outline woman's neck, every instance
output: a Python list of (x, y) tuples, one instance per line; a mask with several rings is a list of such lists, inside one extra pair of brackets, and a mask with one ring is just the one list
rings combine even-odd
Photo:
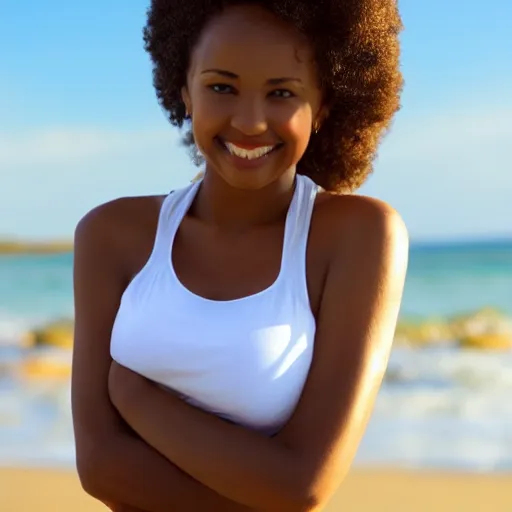
[(285, 217), (294, 193), (296, 170), (292, 168), (281, 176), (278, 180), (259, 190), (249, 190), (237, 189), (231, 186), (213, 170), (206, 172), (195, 199), (190, 209), (189, 214), (203, 222), (223, 231), (243, 231), (259, 226), (279, 221)]

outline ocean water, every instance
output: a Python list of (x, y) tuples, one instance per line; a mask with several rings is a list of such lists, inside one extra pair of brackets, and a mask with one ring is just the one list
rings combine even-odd
[[(394, 347), (387, 373), (369, 426), (356, 457), (356, 464), (491, 471), (512, 471), (512, 350), (499, 352), (461, 350), (448, 344), (422, 348)], [(53, 319), (72, 317), (72, 255), (0, 256), (0, 464), (72, 465), (74, 461), (73, 435), (71, 424), (69, 381), (56, 379), (29, 379), (20, 370), (28, 354), (15, 343), (27, 329)], [(412, 247), (401, 315), (405, 317), (445, 317), (486, 307), (498, 308), (512, 318), (512, 242), (502, 242)], [(55, 354), (66, 362), (70, 360), (69, 351)]]

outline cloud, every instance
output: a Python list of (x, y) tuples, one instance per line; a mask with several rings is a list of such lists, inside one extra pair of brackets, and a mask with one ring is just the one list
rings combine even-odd
[(133, 130), (107, 129), (84, 126), (63, 126), (8, 134), (0, 132), (0, 236), (5, 235), (37, 237), (54, 236), (59, 237), (71, 235), (78, 219), (88, 210), (96, 205), (120, 196), (164, 193), (188, 183), (197, 170), (193, 167), (184, 148), (180, 146), (180, 133), (168, 127)]
[(512, 143), (512, 133), (510, 129), (510, 119), (512, 115), (512, 108), (480, 112), (469, 108), (467, 110), (449, 111), (421, 115), (416, 117), (398, 118), (381, 149), (379, 159), (384, 164), (418, 163), (426, 160), (437, 161), (442, 164), (442, 160), (449, 157), (477, 156), (480, 160), (488, 156), (491, 148), (505, 152)]
[(0, 133), (0, 167), (2, 174), (12, 172), (16, 170), (51, 166), (68, 168), (73, 165), (87, 160), (110, 157), (114, 155), (143, 150), (150, 150), (155, 147), (167, 144), (176, 144), (179, 136), (175, 130), (155, 129), (135, 130), (129, 131), (106, 129), (91, 127), (71, 126), (67, 127), (51, 127), (15, 133)]
[(512, 175), (509, 171), (509, 149), (512, 145), (512, 134), (507, 125), (512, 114), (511, 108), (498, 111), (455, 110), (409, 118), (399, 119), (383, 145), (376, 163), (374, 173), (362, 189), (362, 193), (381, 198), (396, 207), (404, 217), (414, 238), (435, 238), (446, 235), (475, 236), (489, 236), (512, 233), (510, 197), (512, 189)]

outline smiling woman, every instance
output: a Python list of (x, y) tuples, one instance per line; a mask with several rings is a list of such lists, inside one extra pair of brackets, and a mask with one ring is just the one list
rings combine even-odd
[[(277, 114), (286, 115), (285, 110), (298, 106), (301, 101), (311, 107), (323, 108), (308, 115), (315, 116), (315, 137), (309, 138), (298, 163), (298, 171), (312, 178), (326, 190), (351, 191), (360, 186), (368, 175), (380, 139), (399, 106), (402, 78), (399, 69), (399, 50), (398, 35), (402, 27), (395, 0), (333, 1), (310, 3), (284, 1), (252, 2), (229, 1), (209, 2), (189, 2), (186, 6), (165, 2), (153, 2), (145, 32), (146, 47), (155, 64), (154, 81), (160, 103), (168, 113), (171, 123), (180, 127), (191, 119), (183, 98), (183, 87), (196, 68), (199, 59), (207, 59), (203, 72), (208, 85), (219, 94), (242, 94), (252, 86), (260, 87), (260, 93), (270, 99)], [(259, 24), (258, 52), (243, 24), (232, 24), (229, 31), (221, 30), (227, 19), (219, 14), (246, 4), (252, 5), (251, 24)], [(187, 135), (187, 142), (196, 148), (198, 134), (193, 129)], [(230, 98), (214, 98), (219, 107)], [(201, 154), (196, 154), (198, 163), (204, 162)], [(273, 25), (266, 22), (273, 13)], [(271, 30), (278, 23), (280, 31)]]
[(398, 68), (399, 17), (394, 1), (293, 2), (191, 1), (187, 3), (153, 0), (144, 39), (155, 64), (155, 87), (173, 125), (189, 125), (188, 139), (202, 159), (204, 175), (192, 184), (165, 196), (121, 198), (95, 208), (78, 223), (75, 240), (75, 339), (73, 369), (73, 409), (79, 474), (85, 490), (117, 511), (143, 510), (149, 512), (177, 510), (300, 512), (321, 510), (344, 479), (364, 431), (386, 367), (401, 300), (407, 262), (407, 232), (398, 214), (389, 205), (351, 193), (370, 171), (377, 144), (398, 106), (401, 78)]

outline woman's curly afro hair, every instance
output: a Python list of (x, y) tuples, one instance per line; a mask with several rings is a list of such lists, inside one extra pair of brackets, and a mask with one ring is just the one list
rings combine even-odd
[[(308, 176), (326, 190), (341, 193), (349, 192), (359, 187), (371, 172), (379, 143), (400, 105), (402, 81), (399, 65), (400, 55), (399, 36), (402, 26), (396, 0), (152, 0), (144, 33), (145, 48), (153, 62), (153, 78), (159, 102), (166, 111), (172, 124), (181, 128), (186, 120), (185, 107), (180, 93), (185, 84), (191, 53), (205, 25), (226, 7), (244, 4), (260, 5), (293, 25), (308, 38), (313, 47), (328, 115), (317, 133), (313, 133), (305, 153), (297, 166), (297, 172)], [(190, 131), (185, 139), (193, 146), (193, 137)]]

